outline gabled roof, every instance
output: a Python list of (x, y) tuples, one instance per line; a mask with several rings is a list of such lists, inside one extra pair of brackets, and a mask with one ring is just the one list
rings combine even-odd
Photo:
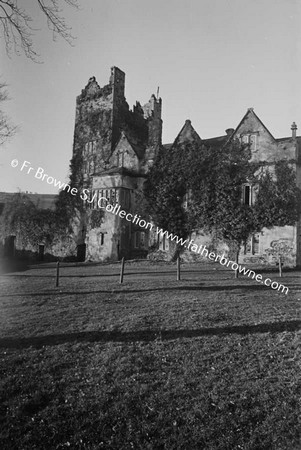
[[(181, 137), (183, 138), (183, 142), (189, 135), (191, 140), (195, 139), (199, 139), (200, 143), (204, 145), (208, 148), (218, 148), (222, 149), (225, 145), (229, 143), (237, 133), (242, 124), (247, 120), (249, 116), (253, 116), (256, 122), (260, 124), (269, 135), (274, 142), (280, 144), (286, 141), (291, 143), (294, 138), (292, 136), (280, 138), (275, 139), (273, 135), (256, 114), (253, 108), (248, 108), (247, 111), (237, 126), (235, 130), (230, 128), (226, 130), (227, 134), (222, 136), (215, 137), (206, 139), (201, 139), (197, 133), (192, 126), (190, 120), (187, 120), (173, 143), (168, 143), (163, 145), (163, 150), (168, 151), (176, 144)], [(301, 136), (296, 138), (297, 142), (301, 149)]]
[(133, 150), (136, 155), (138, 159), (142, 159), (144, 155), (144, 150), (142, 147), (135, 143), (133, 141), (123, 129), (121, 132), (121, 135), (115, 146), (114, 151), (113, 149), (113, 153), (117, 147), (122, 139), (125, 139)]
[(275, 138), (274, 137), (268, 129), (263, 123), (260, 119), (255, 113), (253, 108), (248, 108), (247, 112), (246, 113), (243, 117), (234, 131), (230, 137), (228, 141), (229, 143), (233, 137), (237, 132), (240, 127), (245, 121), (248, 117), (249, 115), (253, 115), (255, 118), (262, 126), (268, 133), (275, 142)]
[(186, 120), (184, 125), (177, 136), (173, 144), (171, 145), (175, 145), (182, 142), (186, 142), (188, 141), (193, 142), (197, 142), (201, 144), (202, 141), (200, 137), (191, 124), (191, 120)]

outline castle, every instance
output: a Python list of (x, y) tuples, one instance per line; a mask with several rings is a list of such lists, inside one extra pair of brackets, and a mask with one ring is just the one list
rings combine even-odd
[[(148, 171), (160, 149), (169, 150), (173, 144), (162, 145), (162, 137), (161, 98), (152, 95), (148, 103), (141, 105), (138, 101), (131, 111), (125, 99), (125, 73), (113, 66), (108, 84), (101, 88), (94, 77), (90, 78), (86, 86), (76, 100), (76, 109), (73, 150), (73, 159), (78, 158), (80, 162), (80, 170), (77, 174), (76, 182), (80, 181), (90, 212), (98, 208), (100, 202), (107, 201), (112, 205), (117, 204), (132, 214), (139, 213), (143, 187)], [(94, 260), (98, 261), (141, 258), (147, 257), (150, 245), (158, 238), (147, 230), (143, 230), (138, 224), (104, 210), (104, 216), (97, 226), (91, 224), (91, 214), (86, 215), (77, 221), (72, 244), (69, 248), (62, 246), (49, 249), (48, 253), (61, 257), (72, 255), (79, 260)], [(301, 187), (301, 138), (296, 136), (297, 126), (293, 123), (289, 137), (275, 139), (255, 113), (253, 108), (249, 108), (236, 128), (229, 128), (224, 135), (208, 139), (201, 139), (188, 119), (176, 138), (174, 142), (196, 142), (209, 148), (222, 146), (236, 137), (251, 146), (252, 160), (272, 167), (276, 160), (285, 159), (296, 169), (298, 187)], [(267, 261), (266, 251), (273, 241), (282, 240), (289, 242), (292, 249), (289, 261), (291, 265), (301, 265), (301, 220), (294, 226), (276, 227), (272, 229), (265, 229), (253, 235), (241, 251), (241, 261), (248, 263)], [(194, 232), (192, 237), (197, 244), (210, 244), (210, 237), (201, 232)], [(244, 202), (252, 203), (252, 186), (245, 185), (244, 190)], [(161, 252), (169, 252), (169, 242), (163, 238), (157, 243)], [(0, 206), (3, 197), (0, 192)], [(18, 236), (15, 245), (18, 247)]]

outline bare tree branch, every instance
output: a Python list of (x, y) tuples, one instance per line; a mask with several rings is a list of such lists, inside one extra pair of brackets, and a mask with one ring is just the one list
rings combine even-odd
[[(35, 62), (39, 62), (39, 56), (34, 47), (33, 37), (36, 30), (32, 27), (33, 20), (24, 7), (19, 7), (20, 0), (0, 0), (0, 33), (3, 37), (8, 57), (14, 52), (17, 54), (24, 53), (26, 57)], [(71, 33), (71, 29), (67, 24), (62, 14), (60, 4), (65, 4), (78, 9), (78, 0), (35, 0), (37, 6), (42, 12), (47, 21), (47, 26), (53, 33), (53, 38), (60, 36), (71, 45), (74, 39)], [(6, 88), (6, 84), (0, 81), (0, 146), (16, 133), (17, 127), (12, 124), (7, 116), (2, 109), (2, 102), (8, 100), (8, 96)]]
[[(26, 11), (26, 10), (18, 5), (18, 0), (0, 0), (0, 23), (7, 53), (9, 56), (13, 52), (19, 54), (22, 52), (30, 59), (37, 62), (39, 56), (35, 50), (33, 40), (33, 35), (35, 30), (32, 26), (33, 19)], [(71, 29), (67, 24), (62, 14), (62, 11), (59, 5), (63, 3), (78, 9), (78, 0), (36, 0), (36, 3), (46, 18), (48, 27), (53, 33), (53, 38), (60, 36), (71, 45), (74, 39), (71, 33)]]
[[(17, 130), (17, 127), (12, 124), (11, 123), (9, 119), (4, 112), (0, 108), (0, 146), (4, 144), (7, 140), (14, 136)], [(5, 101), (9, 99), (8, 94), (6, 89), (7, 85), (4, 83), (0, 82), (0, 103)]]

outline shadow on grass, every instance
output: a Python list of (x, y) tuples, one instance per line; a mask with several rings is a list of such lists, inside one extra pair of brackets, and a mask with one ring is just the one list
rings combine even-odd
[[(257, 284), (240, 284), (236, 285), (208, 286), (197, 285), (199, 286), (180, 286), (156, 288), (138, 289), (126, 289), (126, 285), (124, 289), (116, 289), (114, 288), (105, 290), (77, 291), (61, 291), (56, 290), (27, 293), (23, 292), (11, 294), (2, 294), (0, 298), (9, 297), (22, 297), (29, 296), (33, 297), (52, 296), (59, 297), (57, 296), (75, 295), (110, 294), (123, 294), (142, 293), (149, 292), (180, 291), (200, 291), (204, 292), (209, 291), (229, 291), (236, 290), (257, 291), (268, 290), (271, 288), (265, 285)], [(56, 288), (61, 290), (61, 287)]]
[(29, 269), (29, 263), (25, 261), (19, 260), (21, 261), (12, 260), (8, 260), (0, 259), (0, 275), (7, 274), (7, 273), (20, 272), (25, 271)]
[(199, 329), (167, 330), (145, 330), (128, 332), (116, 331), (98, 331), (80, 332), (23, 338), (6, 338), (0, 339), (0, 348), (13, 348), (18, 349), (31, 347), (40, 348), (44, 346), (53, 346), (68, 343), (93, 342), (146, 342), (172, 340), (186, 338), (196, 338), (204, 336), (215, 336), (233, 334), (245, 335), (259, 333), (276, 333), (297, 331), (301, 329), (301, 320), (291, 320), (293, 321), (276, 322), (259, 324), (203, 328)]

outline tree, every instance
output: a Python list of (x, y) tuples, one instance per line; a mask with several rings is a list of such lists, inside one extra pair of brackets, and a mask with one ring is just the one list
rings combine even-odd
[[(18, 54), (22, 52), (30, 59), (37, 62), (39, 56), (35, 50), (33, 40), (33, 34), (35, 30), (32, 26), (33, 19), (29, 13), (24, 8), (20, 6), (18, 0), (0, 0), (0, 22), (7, 53), (9, 56), (13, 51)], [(71, 30), (61, 13), (62, 13), (58, 0), (36, 0), (36, 4), (46, 18), (48, 27), (53, 33), (53, 37), (60, 36), (71, 44), (74, 38), (71, 34)], [(77, 9), (78, 5), (77, 0), (62, 0), (66, 4)]]
[[(252, 213), (251, 206), (242, 201), (242, 186), (246, 183), (254, 183), (254, 174), (258, 167), (250, 162), (251, 154), (247, 145), (240, 145), (239, 142), (235, 141), (221, 149), (216, 149), (211, 158), (211, 164), (200, 183), (198, 180), (191, 179), (192, 199), (192, 207), (197, 225), (224, 241), (228, 244), (231, 253), (235, 255), (236, 263), (238, 260), (240, 247), (248, 238), (251, 232), (257, 230), (255, 223), (255, 218)], [(238, 273), (236, 270), (236, 277)]]
[[(38, 55), (34, 48), (33, 38), (33, 34), (35, 30), (32, 26), (33, 18), (19, 5), (17, 0), (0, 0), (0, 23), (7, 54), (11, 55), (12, 51), (19, 55), (21, 49), (27, 57), (33, 61), (38, 62)], [(71, 34), (71, 30), (67, 25), (61, 14), (58, 0), (36, 0), (37, 5), (44, 15), (47, 21), (48, 28), (52, 30), (54, 37), (58, 35), (70, 43), (74, 39)], [(0, 146), (14, 135), (17, 129), (3, 111), (2, 106), (2, 102), (6, 101), (8, 97), (5, 83), (0, 83)], [(78, 6), (77, 0), (62, 0), (68, 5), (77, 8)]]
[[(198, 142), (175, 142), (171, 149), (167, 151), (162, 148), (148, 174), (147, 182), (145, 183), (144, 194), (146, 201), (146, 209), (157, 226), (184, 239), (191, 233), (194, 218), (184, 206), (184, 200), (185, 194), (190, 190), (190, 181), (191, 173), (194, 171), (200, 174), (205, 165), (201, 164), (202, 154), (199, 147)], [(179, 254), (184, 248), (178, 243), (172, 259), (176, 259)]]
[[(6, 114), (0, 108), (0, 145), (2, 145), (16, 133), (17, 127), (12, 124)], [(0, 103), (4, 102), (9, 99), (8, 94), (6, 88), (6, 84), (0, 82)]]
[(284, 263), (286, 258), (287, 258), (292, 255), (293, 251), (293, 246), (292, 242), (288, 239), (281, 239), (273, 241), (272, 241), (269, 248), (264, 251), (268, 254), (266, 255), (272, 256), (277, 260), (279, 272), (279, 276), (282, 277), (282, 266)]
[[(198, 224), (216, 235), (227, 243), (230, 249), (235, 255), (236, 262), (238, 262), (239, 254), (242, 245), (246, 243), (249, 237), (256, 232), (260, 231), (264, 228), (271, 228), (276, 226), (293, 225), (298, 219), (300, 212), (300, 192), (297, 188), (295, 172), (288, 162), (283, 160), (275, 163), (274, 173), (271, 173), (270, 169), (252, 161), (249, 147), (235, 141), (222, 149), (214, 163), (204, 182), (205, 186), (203, 191), (196, 187), (193, 191), (193, 201), (195, 205), (195, 212)], [(236, 270), (236, 278), (238, 275), (238, 270)]]
[(174, 152), (166, 153), (162, 150), (151, 169), (145, 186), (145, 193), (150, 213), (153, 219), (158, 226), (180, 235), (186, 233), (185, 220), (185, 213), (181, 205), (181, 200), (185, 194), (185, 186), (180, 178), (178, 169), (173, 162)]
[[(237, 263), (241, 247), (252, 234), (260, 231), (264, 228), (271, 228), (275, 226), (293, 225), (299, 217), (301, 200), (300, 191), (296, 186), (296, 178), (294, 170), (287, 161), (275, 162), (273, 174), (269, 167), (252, 161), (250, 147), (235, 140), (223, 148), (207, 148), (199, 142), (189, 142), (175, 143), (170, 150), (161, 152), (150, 171), (145, 194), (154, 221), (161, 227), (184, 238), (196, 229), (202, 229), (227, 243)], [(183, 206), (183, 197), (188, 191), (191, 199), (186, 211)]]

